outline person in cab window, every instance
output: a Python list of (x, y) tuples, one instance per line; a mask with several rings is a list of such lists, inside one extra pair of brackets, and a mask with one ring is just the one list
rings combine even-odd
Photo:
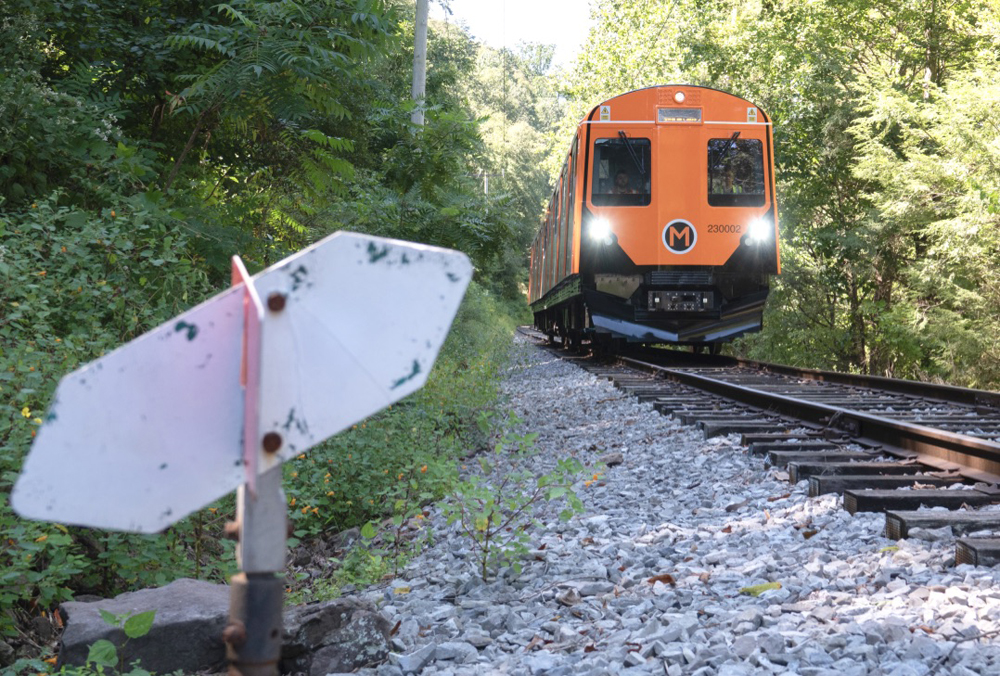
[(749, 161), (744, 158), (742, 158), (735, 163), (733, 170), (733, 177), (732, 194), (738, 194), (749, 193), (751, 190), (752, 169)]
[(730, 163), (725, 166), (721, 171), (717, 173), (712, 185), (712, 193), (718, 195), (741, 194), (743, 191), (740, 179), (740, 167)]
[(733, 177), (731, 167), (727, 165), (719, 168), (713, 173), (711, 184), (711, 193), (717, 195), (721, 195), (730, 194), (732, 189), (732, 181)]
[(613, 187), (613, 194), (618, 195), (631, 195), (638, 194), (638, 191), (630, 187), (630, 178), (628, 173), (621, 169), (616, 175)]

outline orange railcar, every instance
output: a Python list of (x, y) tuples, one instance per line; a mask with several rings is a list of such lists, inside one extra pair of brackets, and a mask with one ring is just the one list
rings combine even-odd
[(652, 343), (675, 343), (718, 348), (723, 342), (760, 329), (770, 275), (780, 273), (771, 121), (759, 106), (731, 94), (697, 86), (673, 85), (646, 88), (617, 96), (596, 106), (579, 126), (564, 163), (543, 222), (531, 248), (529, 300), (537, 328), (577, 343), (587, 333)]

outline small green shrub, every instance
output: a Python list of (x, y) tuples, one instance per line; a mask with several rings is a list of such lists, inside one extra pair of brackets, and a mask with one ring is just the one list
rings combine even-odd
[[(130, 640), (144, 636), (151, 630), (155, 615), (155, 611), (148, 611), (132, 614), (122, 614), (116, 615), (102, 609), (100, 613), (103, 620), (108, 624), (122, 629), (127, 639), (118, 648), (111, 641), (104, 639), (99, 640), (89, 647), (87, 662), (87, 667), (93, 665), (96, 672), (102, 674), (104, 668), (117, 669), (120, 673), (124, 667), (118, 651), (124, 648)], [(149, 672), (139, 668), (136, 664), (132, 669), (130, 676), (147, 676)]]
[(341, 558), (330, 558), (329, 563), (329, 573), (326, 577), (308, 580), (305, 576), (294, 581), (286, 597), (287, 604), (301, 604), (324, 601), (341, 597), (343, 587), (350, 585), (356, 587), (365, 587), (378, 582), (388, 575), (395, 575), (395, 568), (403, 559), (389, 556), (373, 546), (372, 541), (378, 534), (374, 527), (369, 524), (361, 530), (363, 541), (355, 545)]
[[(567, 520), (574, 514), (583, 510), (582, 503), (571, 487), (582, 470), (583, 464), (573, 457), (559, 458), (553, 471), (538, 476), (530, 467), (529, 460), (536, 452), (534, 445), (537, 433), (518, 434), (513, 431), (522, 421), (512, 417), (509, 426), (491, 452), (478, 458), (479, 474), (474, 473), (457, 484), (453, 498), (442, 505), (449, 524), (458, 523), (460, 530), (472, 540), (481, 576), (486, 581), (490, 570), (507, 563), (517, 574), (521, 571), (520, 558), (527, 554), (531, 527), (539, 525), (534, 516), (535, 511), (543, 502), (560, 501), (566, 505), (559, 515), (560, 519)], [(490, 427), (489, 416), (479, 417), (482, 428)]]
[[(11, 671), (4, 673), (41, 675), (51, 673), (68, 676), (99, 676), (115, 674), (122, 676), (153, 676), (150, 672), (140, 666), (138, 661), (134, 662), (128, 672), (119, 653), (130, 640), (147, 635), (151, 629), (155, 618), (155, 611), (147, 611), (136, 613), (114, 614), (100, 609), (102, 620), (111, 626), (120, 628), (126, 636), (125, 640), (120, 647), (105, 639), (100, 639), (89, 647), (87, 660), (84, 666), (63, 666), (56, 672), (50, 672), (50, 665), (56, 659), (20, 659), (10, 667)], [(171, 672), (176, 676), (181, 676), (182, 671)]]

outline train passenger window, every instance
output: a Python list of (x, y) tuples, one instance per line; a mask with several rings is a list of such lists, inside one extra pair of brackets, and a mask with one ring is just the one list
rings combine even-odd
[(619, 138), (596, 139), (594, 154), (593, 184), (591, 201), (596, 206), (645, 206), (651, 203), (651, 144), (649, 139), (641, 138), (625, 138), (623, 132)]
[(710, 206), (748, 207), (761, 206), (765, 203), (765, 190), (762, 142), (756, 139), (739, 139), (737, 133), (730, 138), (710, 139), (708, 143), (708, 201)]

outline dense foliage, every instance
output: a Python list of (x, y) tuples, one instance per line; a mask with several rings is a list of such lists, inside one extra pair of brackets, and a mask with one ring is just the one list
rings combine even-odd
[[(219, 290), (228, 281), (228, 256), (239, 252), (254, 272), (334, 230), (349, 229), (462, 249), (471, 256), (478, 274), (426, 389), (287, 466), (286, 483), (298, 540), (361, 525), (364, 538), (397, 555), (406, 531), (419, 530), (420, 504), (453, 490), (465, 454), (491, 445), (497, 387), (513, 315), (524, 321), (525, 252), (575, 124), (596, 102), (630, 89), (664, 82), (686, 82), (726, 89), (760, 103), (775, 120), (784, 266), (762, 332), (736, 346), (752, 356), (815, 366), (928, 378), (987, 387), (1000, 385), (1000, 272), (994, 264), (1000, 245), (1000, 1), (892, 0), (591, 0), (594, 27), (580, 58), (556, 81), (551, 47), (535, 45), (497, 51), (477, 44), (455, 26), (431, 25), (425, 128), (412, 128), (408, 98), (414, 10), (407, 0), (235, 0), (227, 4), (170, 0), (115, 3), (104, 0), (0, 0), (0, 430), (0, 493), (8, 494), (59, 377)], [(187, 575), (220, 580), (232, 566), (231, 547), (218, 537), (233, 505), (225, 500), (155, 537), (137, 537), (21, 520), (0, 500), (0, 633), (10, 636), (75, 592), (110, 594)], [(354, 570), (362, 577), (388, 570), (371, 548)]]
[(1000, 386), (1000, 358), (995, 339), (1000, 327), (1000, 271), (993, 263), (1000, 252), (1000, 87), (1000, 4), (993, 0), (895, 0), (887, 3), (868, 0), (602, 0), (592, 3), (596, 29), (565, 85), (571, 100), (565, 129), (600, 100), (635, 87), (681, 81), (726, 90), (755, 101), (771, 114), (775, 125), (783, 269), (765, 317), (766, 331), (743, 342), (739, 349), (755, 357), (805, 365), (945, 381), (988, 388)]
[[(498, 119), (508, 122), (507, 99), (478, 99), (496, 81), (517, 81), (534, 92), (539, 112), (552, 91), (537, 83), (548, 63), (516, 55), (498, 56), (453, 27), (432, 25), (425, 127), (410, 125), (409, 76), (412, 59), (413, 5), (405, 0), (235, 0), (226, 4), (169, 0), (116, 3), (99, 0), (0, 0), (0, 296), (0, 565), (0, 635), (29, 653), (31, 640), (18, 633), (74, 593), (108, 595), (185, 576), (222, 580), (232, 569), (232, 544), (221, 539), (222, 526), (233, 510), (228, 498), (152, 538), (20, 520), (6, 499), (61, 375), (113, 349), (221, 289), (229, 281), (228, 256), (238, 252), (253, 272), (335, 230), (348, 229), (461, 249), (472, 258), (477, 274), (426, 389), (286, 467), (297, 540), (418, 511), (422, 501), (445, 494), (457, 476), (460, 458), (489, 441), (482, 417), (497, 406), (496, 386), (515, 316), (521, 314), (526, 245), (534, 228), (547, 176), (537, 168), (548, 152), (543, 131), (555, 116), (538, 114), (511, 140), (497, 140)], [(483, 174), (493, 175), (487, 193)]]

